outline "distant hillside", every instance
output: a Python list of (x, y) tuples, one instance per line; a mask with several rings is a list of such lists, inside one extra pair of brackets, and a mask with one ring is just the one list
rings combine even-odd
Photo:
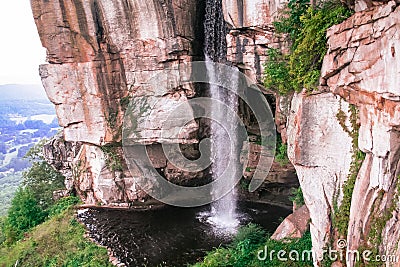
[(43, 138), (51, 138), (58, 130), (59, 125), (56, 117), (54, 105), (48, 100), (44, 90), (41, 85), (13, 85), (0, 85), (0, 217), (6, 213), (15, 192), (21, 182), (22, 172), (31, 164), (23, 157), (31, 147)]
[(0, 85), (0, 99), (3, 100), (40, 100), (47, 99), (47, 97), (44, 88), (40, 85), (26, 85), (12, 84), (8, 84), (6, 85)]

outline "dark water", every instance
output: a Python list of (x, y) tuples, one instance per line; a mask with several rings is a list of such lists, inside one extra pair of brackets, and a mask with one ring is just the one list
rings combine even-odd
[[(98, 210), (90, 209), (78, 216), (81, 221), (88, 227), (90, 236), (102, 245), (111, 248), (120, 261), (130, 266), (185, 266), (189, 263), (194, 263), (200, 260), (211, 249), (230, 242), (231, 236), (223, 234), (207, 223), (201, 215), (208, 213), (210, 207), (206, 206), (199, 208), (185, 208), (167, 207), (156, 210), (148, 211)], [(256, 223), (264, 227), (267, 231), (272, 232), (277, 228), (281, 217), (287, 216), (290, 212), (289, 210), (274, 206), (263, 204), (240, 203), (239, 212), (242, 216), (241, 224), (244, 225), (250, 222)]]

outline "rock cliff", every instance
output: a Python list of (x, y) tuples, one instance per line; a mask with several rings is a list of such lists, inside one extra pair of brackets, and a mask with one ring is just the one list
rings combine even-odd
[[(289, 96), (276, 96), (276, 123), (283, 140), (288, 142), (288, 156), (295, 167), (307, 206), (310, 212), (313, 249), (316, 254), (315, 265), (321, 266), (322, 262), (323, 250), (329, 247), (336, 248), (338, 239), (345, 239), (349, 250), (371, 250), (375, 254), (400, 256), (399, 246), (400, 232), (397, 222), (399, 218), (398, 201), (398, 181), (400, 173), (399, 129), (400, 125), (399, 52), (399, 30), (400, 8), (396, 2), (359, 1), (347, 2), (355, 11), (354, 15), (342, 23), (329, 29), (327, 34), (329, 50), (324, 60), (320, 82), (320, 90), (311, 94), (305, 92)], [(271, 3), (261, 1), (224, 1), (225, 18), (231, 29), (227, 37), (228, 43), (228, 58), (252, 78), (260, 80), (262, 73), (262, 65), (267, 59), (266, 52), (268, 48), (279, 48), (286, 52), (286, 44), (275, 35), (271, 24), (276, 17), (276, 12), (282, 4), (278, 1)], [(354, 255), (343, 261), (348, 266), (356, 266)], [(388, 261), (385, 266), (399, 266)]]
[[(72, 190), (71, 184), (86, 204), (128, 206), (131, 202), (147, 200), (147, 195), (135, 184), (135, 179), (143, 173), (130, 173), (122, 156), (123, 152), (121, 145), (123, 118), (129, 104), (135, 126), (131, 138), (136, 144), (145, 146), (154, 168), (167, 179), (175, 183), (190, 185), (207, 182), (208, 171), (183, 171), (167, 159), (160, 144), (178, 144), (184, 156), (189, 159), (199, 158), (198, 142), (207, 132), (207, 126), (200, 120), (196, 120), (190, 107), (182, 117), (174, 118), (174, 123), (164, 124), (167, 114), (178, 106), (187, 103), (189, 99), (204, 95), (202, 88), (187, 84), (180, 86), (179, 81), (170, 80), (167, 88), (154, 81), (153, 77), (165, 77), (165, 70), (180, 73), (188, 62), (204, 59), (203, 47), (205, 2), (192, 0), (162, 1), (123, 0), (111, 1), (94, 0), (90, 1), (58, 1), (31, 0), (34, 17), (43, 46), (47, 49), (47, 64), (40, 66), (40, 74), (48, 97), (55, 105), (60, 124), (64, 130), (64, 140), (54, 141), (45, 148), (50, 162), (60, 154), (58, 146), (63, 141), (76, 143), (80, 149), (65, 169), (67, 188)], [(260, 81), (267, 44), (278, 45), (279, 40), (272, 35), (271, 28), (272, 18), (278, 7), (267, 1), (246, 1), (239, 5), (233, 1), (224, 1), (224, 14), (231, 30), (228, 36), (228, 59), (241, 68), (251, 77)], [(285, 186), (285, 197), (297, 180), (293, 168), (282, 170), (290, 179), (282, 179), (278, 174), (282, 173), (278, 165), (266, 181), (279, 194), (277, 187)], [(242, 116), (251, 133), (258, 134), (250, 113), (241, 103)], [(251, 146), (253, 156), (258, 152), (256, 146)], [(252, 174), (248, 172), (245, 176), (251, 178)], [(177, 127), (186, 124), (183, 130)], [(256, 166), (259, 160), (253, 160)]]
[[(60, 125), (64, 128), (65, 141), (82, 143), (73, 164), (79, 170), (75, 178), (67, 177), (75, 180), (76, 190), (87, 204), (109, 204), (128, 203), (146, 197), (135, 185), (134, 179), (127, 169), (122, 159), (121, 136), (124, 111), (131, 100), (140, 105), (143, 96), (159, 104), (152, 113), (160, 115), (149, 125), (143, 110), (137, 111), (137, 127), (142, 131), (136, 143), (149, 145), (150, 153), (158, 163), (157, 167), (170, 179), (179, 180), (179, 171), (159, 154), (157, 146), (160, 137), (159, 124), (162, 117), (169, 109), (185, 102), (196, 94), (195, 88), (189, 87), (166, 91), (161, 91), (148, 82), (150, 78), (166, 69), (178, 70), (182, 64), (202, 56), (202, 15), (204, 7), (201, 1), (188, 0), (170, 1), (143, 1), (139, 0), (127, 1), (70, 1), (60, 0), (54, 1), (32, 0), (31, 4), (35, 20), (43, 46), (47, 49), (47, 64), (40, 66), (40, 74), (49, 99), (55, 104)], [(196, 143), (198, 126), (193, 119), (187, 130), (187, 134), (178, 140), (163, 140), (172, 143)], [(176, 130), (163, 127), (165, 139), (165, 132)]]
[[(181, 144), (189, 158), (196, 158), (198, 153), (196, 142), (205, 133), (200, 121), (193, 119), (180, 138), (162, 139), (157, 122), (146, 123), (147, 115), (141, 106), (143, 97), (160, 104), (155, 107), (160, 118), (172, 108), (202, 94), (201, 90), (189, 86), (172, 91), (162, 90), (148, 82), (149, 78), (167, 69), (179, 70), (184, 62), (202, 59), (204, 6), (203, 1), (187, 0), (160, 1), (122, 0), (65, 1), (31, 0), (34, 16), (43, 45), (47, 48), (49, 64), (40, 67), (40, 73), (48, 96), (55, 105), (60, 123), (64, 130), (64, 139), (72, 145), (59, 141), (47, 147), (48, 157), (66, 173), (85, 202), (89, 204), (125, 205), (136, 200), (144, 200), (146, 196), (137, 185), (122, 159), (122, 151), (120, 146), (122, 120), (127, 103), (133, 101), (138, 108), (135, 112), (140, 133), (134, 141), (146, 146), (154, 165), (167, 179), (178, 182), (184, 177), (203, 180), (206, 173), (183, 173), (167, 160), (161, 150), (160, 143)], [(381, 2), (358, 0), (348, 2), (356, 11), (350, 18), (328, 30), (328, 52), (324, 59), (319, 91), (311, 93), (302, 92), (288, 97), (277, 96), (270, 92), (265, 92), (271, 103), (276, 103), (276, 123), (283, 140), (288, 142), (288, 155), (296, 170), (310, 215), (313, 249), (317, 256), (322, 256), (324, 248), (335, 245), (338, 239), (346, 239), (349, 249), (377, 249), (380, 254), (400, 256), (398, 245), (400, 237), (398, 201), (398, 181), (400, 174), (400, 59), (400, 8), (397, 1)], [(223, 0), (224, 16), (228, 28), (227, 41), (227, 59), (260, 84), (268, 48), (287, 49), (287, 44), (274, 34), (272, 23), (282, 2), (269, 0)], [(251, 115), (245, 108), (239, 107), (242, 117), (246, 119), (249, 132), (257, 136), (257, 131), (252, 129)], [(251, 144), (250, 161), (257, 162), (257, 145)], [(270, 183), (288, 183), (277, 175), (268, 178)], [(355, 259), (351, 256), (347, 261), (347, 266), (355, 266)], [(69, 152), (65, 153), (58, 150), (60, 142)], [(321, 266), (323, 260), (316, 257), (315, 266)], [(246, 171), (243, 176), (250, 177), (252, 171)], [(339, 211), (346, 213), (338, 221)], [(59, 160), (70, 162), (65, 165)]]
[[(306, 203), (310, 211), (313, 249), (321, 257), (324, 249), (330, 245), (335, 245), (338, 238), (344, 238), (350, 250), (362, 250), (369, 249), (380, 255), (399, 255), (398, 243), (400, 236), (397, 222), (399, 218), (397, 186), (400, 172), (400, 131), (400, 94), (399, 83), (400, 71), (398, 52), (400, 44), (399, 26), (400, 10), (397, 3), (392, 1), (387, 3), (360, 10), (344, 22), (329, 29), (327, 34), (329, 50), (323, 61), (321, 84), (321, 92), (310, 95), (303, 93), (294, 95), (292, 102), (288, 125), (289, 156), (297, 171)], [(350, 204), (347, 216), (348, 227), (340, 233), (337, 218), (339, 211), (338, 207), (347, 200)], [(366, 155), (360, 169), (352, 167), (365, 157), (352, 157), (358, 148)], [(355, 266), (355, 256), (347, 258), (347, 266)], [(392, 262), (388, 262), (385, 266), (397, 266)], [(315, 260), (319, 265), (322, 260)]]

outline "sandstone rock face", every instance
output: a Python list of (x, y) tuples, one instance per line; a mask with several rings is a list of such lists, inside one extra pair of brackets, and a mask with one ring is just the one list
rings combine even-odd
[[(268, 49), (273, 48), (287, 50), (287, 45), (283, 38), (276, 35), (272, 26), (273, 21), (277, 18), (279, 9), (283, 6), (284, 1), (252, 0), (222, 0), (223, 5), (224, 17), (230, 30), (227, 35), (227, 59), (236, 66), (252, 80), (262, 84), (263, 66), (268, 60)], [(258, 199), (263, 200), (282, 205), (287, 205), (292, 188), (298, 186), (297, 177), (293, 167), (290, 163), (285, 166), (281, 166), (277, 163), (274, 163), (270, 171), (265, 173), (265, 183), (256, 191)], [(244, 164), (244, 179), (251, 179), (258, 162), (266, 162), (266, 155), (260, 155), (260, 146), (250, 140), (250, 142), (244, 144), (241, 159)], [(286, 125), (290, 104), (290, 98), (276, 96), (273, 92), (264, 91), (271, 98), (276, 99), (276, 123), (278, 130), (281, 134), (283, 141), (286, 142)], [(250, 119), (252, 116), (250, 111), (243, 107), (241, 102), (239, 110), (241, 117), (246, 124), (248, 132), (258, 135), (260, 130), (257, 130), (258, 124)], [(244, 194), (248, 197), (253, 199), (255, 196)], [(271, 106), (275, 104), (270, 101)]]
[(280, 225), (271, 237), (271, 239), (277, 240), (281, 240), (287, 238), (301, 238), (308, 228), (310, 217), (309, 211), (306, 205), (304, 205), (298, 209), (292, 214), (287, 217)]
[(267, 60), (267, 54), (268, 48), (281, 48), (284, 42), (273, 33), (272, 23), (278, 14), (278, 10), (285, 1), (255, 0), (223, 0), (224, 14), (225, 20), (230, 26), (230, 31), (227, 37), (227, 59), (243, 70), (245, 74), (255, 81), (261, 81), (263, 65)]
[(287, 1), (255, 0), (222, 0), (224, 12), (225, 21), (231, 25), (235, 28), (255, 27), (264, 28), (269, 26), (278, 14), (278, 9)]
[[(151, 77), (166, 69), (177, 68), (181, 63), (190, 61), (195, 52), (192, 43), (195, 39), (196, 7), (195, 1), (178, 1), (165, 5), (158, 1), (153, 1), (145, 5), (143, 1), (91, 1), (59, 1), (53, 2), (33, 0), (32, 7), (35, 19), (43, 45), (47, 48), (49, 64), (41, 66), (41, 74), (44, 86), (51, 101), (55, 104), (60, 123), (65, 129), (66, 141), (83, 141), (99, 145), (119, 139), (117, 129), (122, 121), (123, 108), (121, 104), (128, 97), (143, 95), (143, 89)], [(193, 96), (192, 88), (186, 88), (189, 92), (184, 93), (184, 88), (180, 88), (184, 95)], [(162, 92), (166, 95), (176, 92)], [(145, 94), (151, 94), (147, 88)]]
[[(251, 0), (223, 0), (224, 16), (230, 30), (227, 35), (227, 59), (240, 69), (246, 75), (253, 81), (257, 81), (259, 85), (263, 85), (263, 73), (264, 65), (268, 60), (268, 49), (279, 49), (284, 52), (288, 52), (288, 43), (284, 37), (276, 35), (273, 26), (273, 21), (277, 19), (279, 15), (279, 11), (287, 1)], [(269, 101), (271, 106), (275, 106), (275, 123), (284, 143), (286, 143), (287, 136), (286, 132), (288, 112), (290, 105), (291, 97), (280, 96), (260, 86), (265, 94), (274, 99), (274, 102)], [(246, 115), (246, 110), (241, 110), (241, 116)], [(248, 131), (251, 132), (251, 127), (248, 127)]]
[(57, 134), (54, 138), (44, 145), (43, 149), (43, 153), (45, 158), (47, 162), (51, 165), (58, 171), (66, 177), (65, 184), (67, 192), (70, 192), (74, 187), (74, 177), (76, 169), (75, 164), (75, 160), (81, 149), (82, 144), (78, 142), (66, 142), (61, 134)]
[[(178, 144), (188, 146), (187, 151), (197, 150), (196, 144), (206, 131), (195, 118), (188, 102), (191, 98), (201, 95), (198, 88), (181, 82), (189, 78), (182, 73), (190, 73), (185, 63), (203, 58), (203, 29), (205, 5), (204, 1), (186, 0), (162, 1), (122, 0), (64, 1), (31, 0), (32, 10), (42, 43), (47, 50), (48, 64), (40, 66), (40, 74), (49, 99), (54, 103), (60, 123), (64, 130), (65, 142), (80, 142), (82, 146), (73, 161), (76, 168), (74, 175), (66, 174), (70, 190), (73, 185), (86, 204), (125, 205), (133, 201), (144, 201), (147, 195), (135, 184), (135, 178), (144, 174), (138, 171), (128, 172), (121, 146), (123, 118), (127, 112), (132, 115), (131, 126), (132, 130), (127, 137), (133, 144), (145, 146), (153, 164), (154, 171), (163, 175), (167, 180), (182, 184), (194, 184), (196, 180), (204, 180), (208, 170), (200, 172), (185, 172), (176, 167), (163, 154), (160, 144)], [(254, 80), (261, 81), (262, 65), (266, 60), (266, 47), (280, 47), (280, 39), (273, 36), (271, 24), (281, 3), (274, 1), (237, 1), (225, 0), (223, 4), (225, 18), (231, 29), (228, 39), (228, 58)], [(178, 117), (166, 117), (178, 106), (183, 106), (185, 111)], [(279, 176), (280, 171), (276, 171), (270, 181), (282, 180)], [(289, 177), (294, 178), (292, 169), (286, 171)], [(49, 151), (49, 159), (53, 157)]]
[[(399, 32), (400, 8), (396, 2), (391, 1), (368, 9), (360, 8), (352, 17), (328, 30), (328, 40), (329, 50), (324, 60), (321, 79), (321, 84), (327, 87), (330, 91), (308, 96), (301, 94), (294, 96), (292, 103), (292, 113), (289, 119), (288, 128), (289, 156), (296, 168), (303, 191), (305, 201), (310, 211), (313, 248), (317, 255), (321, 255), (324, 246), (335, 242), (337, 237), (331, 219), (334, 212), (332, 199), (335, 194), (340, 193), (349, 172), (352, 152), (351, 138), (342, 128), (336, 116), (339, 109), (346, 113), (350, 104), (355, 105), (359, 111), (359, 124), (358, 147), (367, 154), (358, 174), (352, 194), (349, 223), (346, 236), (349, 249), (353, 250), (365, 248), (379, 248), (379, 255), (400, 255), (398, 244), (400, 238), (398, 201), (398, 179), (400, 172), (400, 91), (399, 86), (400, 68), (399, 61), (400, 37)], [(351, 257), (347, 260), (347, 266), (355, 266), (355, 259)], [(399, 266), (392, 262), (387, 262), (385, 266)], [(336, 204), (340, 205), (342, 196), (340, 194)], [(347, 127), (351, 124), (346, 120)], [(320, 264), (318, 259), (315, 264)]]
[(347, 177), (349, 171), (351, 160), (352, 141), (348, 134), (344, 131), (336, 117), (339, 111), (347, 112), (349, 106), (345, 101), (341, 101), (339, 96), (327, 92), (310, 96), (303, 94), (298, 94), (293, 97), (288, 124), (288, 157), (295, 167), (303, 193), (304, 199), (310, 213), (311, 221), (310, 228), (313, 241), (313, 248), (319, 257), (330, 236), (331, 223), (330, 218), (334, 208), (334, 199)]
[(265, 29), (257, 28), (244, 28), (232, 29), (227, 36), (227, 59), (235, 64), (248, 76), (253, 80), (257, 81), (261, 81), (263, 69), (263, 65), (267, 60), (268, 48), (279, 48), (281, 45), (281, 40), (274, 35), (272, 30), (270, 27)]
[[(350, 249), (357, 249), (363, 246), (379, 247), (379, 252), (386, 255), (399, 255), (398, 243), (400, 238), (399, 227), (395, 225), (399, 218), (397, 185), (400, 172), (400, 90), (399, 86), (400, 73), (399, 56), (397, 52), (400, 48), (400, 8), (397, 3), (391, 1), (386, 4), (358, 13), (340, 25), (331, 28), (328, 33), (330, 50), (324, 61), (323, 76), (331, 90), (359, 108), (360, 112), (360, 123), (359, 146), (367, 155), (357, 179), (352, 199), (350, 218), (347, 240)], [(382, 244), (376, 244), (376, 240), (370, 239), (372, 231), (378, 231), (378, 235), (382, 235)], [(384, 225), (381, 230), (377, 224), (377, 218), (387, 217), (380, 223)], [(353, 266), (355, 261), (349, 258), (348, 265)], [(347, 34), (345, 46), (342, 41)], [(330, 62), (331, 57), (337, 60)], [(393, 266), (392, 262), (385, 266)], [(361, 240), (366, 240), (366, 244)]]
[(264, 155), (262, 152), (261, 145), (255, 142), (258, 140), (251, 138), (255, 136), (251, 136), (249, 140), (253, 142), (244, 142), (240, 159), (243, 166), (243, 173), (244, 181), (250, 181), (253, 177), (255, 170), (256, 170), (264, 175), (265, 179), (262, 185), (255, 192), (251, 193), (242, 185), (242, 197), (247, 200), (271, 203), (281, 206), (285, 206), (290, 209), (294, 203), (290, 200), (293, 190), (299, 187), (299, 185), (295, 169), (290, 162), (282, 165), (277, 162), (273, 162), (270, 169), (263, 168), (270, 160), (270, 155)]
[[(176, 87), (179, 81), (165, 88), (161, 86), (164, 70), (179, 71), (185, 62), (190, 62), (196, 57), (201, 56), (202, 32), (201, 32), (203, 4), (193, 0), (162, 1), (122, 0), (112, 1), (94, 0), (96, 1), (32, 0), (31, 4), (35, 20), (42, 43), (47, 50), (47, 59), (49, 63), (40, 67), (40, 74), (49, 99), (55, 104), (60, 124), (64, 129), (65, 142), (83, 142), (80, 152), (75, 155), (74, 161), (79, 167), (74, 179), (75, 188), (87, 204), (121, 205), (137, 200), (143, 200), (146, 196), (135, 184), (135, 179), (127, 170), (122, 158), (121, 142), (123, 118), (129, 103), (133, 102), (131, 110), (136, 119), (136, 128), (140, 131), (135, 140), (138, 144), (147, 145), (162, 143), (174, 143), (191, 144), (196, 143), (198, 126), (189, 107), (185, 119), (189, 122), (183, 132), (178, 132), (176, 124), (162, 124), (165, 115), (177, 105), (184, 104), (196, 94), (194, 88), (188, 85)], [(169, 179), (180, 179), (179, 173), (166, 161), (158, 167), (165, 171)], [(147, 114), (140, 105), (146, 99), (153, 115), (150, 120)], [(162, 136), (159, 130), (161, 124), (163, 128)], [(117, 158), (120, 162), (108, 162)], [(50, 159), (55, 156), (49, 151)], [(103, 148), (108, 146), (107, 154)], [(68, 172), (67, 177), (72, 177)]]

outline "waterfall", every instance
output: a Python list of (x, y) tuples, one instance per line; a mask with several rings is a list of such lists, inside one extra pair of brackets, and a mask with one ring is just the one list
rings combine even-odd
[[(237, 200), (235, 189), (235, 178), (238, 174), (239, 158), (238, 140), (237, 127), (235, 119), (228, 116), (220, 106), (212, 104), (211, 108), (212, 120), (210, 126), (210, 133), (213, 144), (211, 153), (212, 159), (211, 173), (214, 181), (223, 176), (223, 180), (214, 184), (212, 191), (214, 201), (217, 195), (229, 191), (224, 197), (212, 203), (211, 213), (208, 221), (218, 227), (230, 231), (235, 230), (239, 223), (238, 216), (236, 212)], [(222, 83), (219, 79), (214, 62), (221, 63), (226, 63), (226, 35), (227, 31), (223, 15), (221, 0), (206, 0), (206, 17), (204, 25), (205, 31), (205, 41), (204, 50), (209, 81), (209, 96), (213, 101), (217, 100), (221, 102), (232, 110), (237, 113), (238, 103), (238, 96), (233, 92), (237, 91), (237, 83), (232, 81), (238, 81), (239, 78), (237, 73), (232, 73), (230, 85), (232, 83), (234, 88), (230, 91), (217, 85)]]

